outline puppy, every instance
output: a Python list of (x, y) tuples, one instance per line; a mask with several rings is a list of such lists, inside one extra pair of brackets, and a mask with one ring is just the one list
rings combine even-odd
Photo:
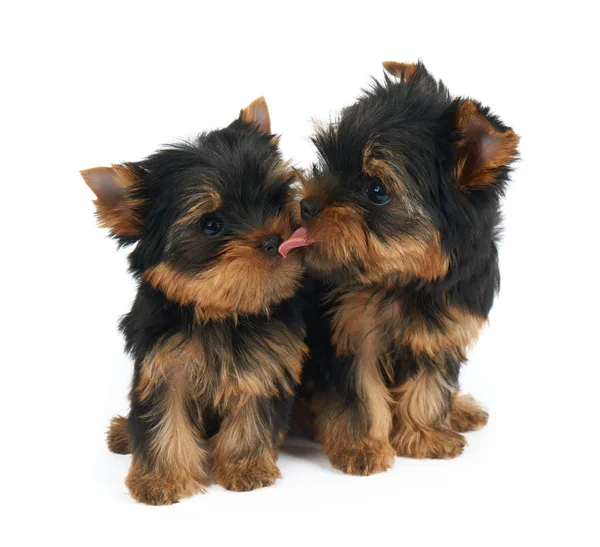
[(278, 151), (276, 137), (271, 134), (268, 108), (262, 96), (240, 112), (240, 117), (224, 129), (202, 134), (194, 141), (159, 150), (144, 161), (85, 170), (80, 174), (97, 196), (95, 203), (99, 222), (120, 245), (137, 244), (130, 255), (130, 270), (140, 284), (132, 309), (120, 322), (128, 351), (135, 361), (129, 418), (114, 417), (107, 437), (110, 450), (133, 455), (126, 483), (133, 498), (146, 504), (170, 504), (202, 490), (209, 481), (209, 447), (212, 452), (212, 473), (217, 482), (229, 490), (244, 491), (272, 484), (280, 474), (275, 461), (285, 432), (305, 352), (303, 320), (293, 301), (303, 272), (299, 253), (284, 261), (277, 248), (292, 231), (285, 199), (294, 175)]
[(461, 453), (466, 443), (461, 433), (483, 427), (488, 415), (471, 397), (458, 394), (458, 374), (468, 345), (474, 342), (489, 313), (499, 282), (497, 242), (500, 219), (499, 207), (520, 138), (478, 101), (451, 97), (443, 84), (435, 80), (422, 65), (387, 62), (384, 82), (377, 82), (353, 105), (343, 110), (337, 123), (319, 128), (313, 139), (321, 159), (303, 183), (295, 214), (301, 227), (281, 248), (284, 254), (299, 245), (314, 243), (305, 250), (305, 265), (314, 285), (305, 292), (312, 301), (307, 323), (307, 339), (311, 355), (305, 369), (297, 413), (304, 426), (312, 425), (334, 467), (351, 474), (366, 475), (386, 470), (393, 464), (394, 455), (422, 458), (453, 458)]

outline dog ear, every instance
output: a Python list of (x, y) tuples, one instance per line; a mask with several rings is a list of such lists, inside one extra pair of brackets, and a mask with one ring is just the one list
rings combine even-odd
[(441, 92), (448, 93), (442, 82), (435, 79), (429, 72), (421, 61), (414, 63), (401, 63), (393, 61), (387, 61), (382, 64), (386, 72), (398, 80), (400, 84), (407, 84), (413, 89), (417, 89), (420, 93), (435, 94)]
[(458, 141), (455, 146), (455, 160), (454, 181), (461, 189), (470, 189), (483, 188), (493, 184), (507, 174), (511, 163), (518, 159), (518, 150), (519, 136), (510, 128), (505, 126), (484, 107), (472, 100), (459, 100), (457, 104), (455, 123), (458, 136)]
[(261, 96), (248, 105), (248, 106), (241, 110), (240, 118), (243, 122), (254, 125), (258, 130), (260, 132), (266, 135), (271, 135), (271, 126), (269, 112), (265, 98)]
[(142, 170), (134, 164), (125, 164), (108, 167), (100, 167), (84, 170), (80, 173), (86, 183), (98, 198), (94, 202), (99, 223), (101, 227), (109, 228), (112, 237), (119, 239), (124, 243), (138, 240), (142, 223), (141, 214), (143, 199), (141, 194), (142, 178)]
[(382, 63), (385, 70), (391, 75), (400, 79), (401, 81), (406, 82), (410, 81), (414, 75), (417, 69), (417, 65), (415, 64), (395, 62), (396, 61), (386, 61)]

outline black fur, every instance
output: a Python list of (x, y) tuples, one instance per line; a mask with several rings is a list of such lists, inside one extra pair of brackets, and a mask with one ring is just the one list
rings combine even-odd
[[(306, 266), (311, 279), (308, 291), (310, 302), (307, 318), (310, 358), (304, 369), (302, 397), (310, 401), (336, 399), (359, 416), (355, 428), (365, 431), (369, 428), (369, 415), (356, 387), (358, 356), (346, 355), (334, 357), (334, 347), (323, 342), (333, 333), (331, 319), (339, 311), (340, 295), (367, 290), (383, 311), (399, 303), (401, 312), (394, 312), (385, 325), (379, 325), (381, 374), (389, 388), (400, 385), (421, 370), (440, 370), (448, 386), (457, 386), (462, 357), (453, 352), (432, 358), (414, 352), (400, 341), (404, 330), (412, 323), (425, 324), (430, 332), (445, 333), (450, 309), (459, 309), (479, 318), (487, 317), (500, 284), (497, 244), (501, 223), (500, 201), (508, 181), (511, 160), (492, 170), (493, 183), (476, 187), (460, 187), (456, 180), (457, 146), (463, 134), (457, 123), (458, 110), (465, 99), (452, 97), (441, 81), (436, 81), (420, 62), (410, 79), (392, 79), (386, 75), (382, 82), (377, 81), (352, 105), (344, 109), (337, 121), (319, 129), (313, 138), (320, 160), (312, 167), (311, 180), (303, 197), (319, 196), (329, 206), (354, 208), (363, 215), (367, 244), (375, 238), (384, 243), (418, 236), (429, 224), (438, 233), (444, 255), (449, 258), (449, 269), (443, 277), (427, 279), (400, 270), (385, 276), (365, 280), (370, 266), (367, 259), (358, 255), (343, 263), (331, 263), (315, 268), (313, 259), (320, 251), (318, 229), (313, 218), (302, 222), (318, 243), (306, 249)], [(395, 196), (390, 205), (376, 205), (368, 199), (365, 189), (375, 178), (363, 170), (367, 150), (388, 165), (403, 185), (403, 196)], [(480, 115), (496, 132), (511, 131), (486, 108), (474, 101)], [(423, 212), (414, 216), (414, 210)]]
[[(173, 390), (181, 390), (186, 419), (198, 440), (216, 443), (215, 465), (221, 469), (217, 479), (226, 487), (241, 490), (269, 484), (277, 475), (274, 458), (287, 428), (304, 352), (304, 324), (294, 294), (302, 273), (300, 255), (290, 262), (266, 250), (265, 238), (280, 240), (291, 233), (291, 221), (285, 204), (292, 176), (282, 159), (273, 136), (257, 124), (245, 122), (243, 110), (240, 118), (224, 129), (201, 134), (196, 140), (164, 148), (140, 162), (81, 172), (96, 194), (99, 218), (121, 245), (137, 244), (130, 255), (130, 270), (139, 284), (134, 304), (120, 325), (126, 341), (126, 348), (135, 361), (128, 426), (134, 461), (127, 483), (135, 498), (146, 503), (170, 503), (201, 488), (203, 461), (198, 460), (198, 476), (190, 476), (183, 463), (161, 461), (159, 434), (166, 426)], [(218, 444), (224, 420), (244, 411), (245, 400), (251, 402), (244, 424), (252, 420), (247, 437)], [(174, 339), (177, 345), (159, 364), (163, 371), (153, 372), (148, 360)], [(225, 288), (223, 300), (213, 296), (214, 290), (202, 294), (202, 284), (217, 278), (215, 290)], [(223, 228), (219, 234), (206, 234), (205, 227), (208, 218), (218, 219)], [(125, 190), (118, 188), (119, 176), (113, 176), (115, 187), (107, 192), (105, 180), (113, 173), (128, 179)], [(198, 365), (188, 353), (177, 353), (178, 348), (199, 348)], [(140, 233), (126, 232), (131, 217), (135, 218)], [(249, 303), (248, 288), (261, 297)], [(141, 387), (153, 382), (150, 394)], [(159, 282), (150, 274), (162, 271)], [(188, 361), (169, 363), (170, 358)], [(256, 277), (242, 273), (256, 271)], [(184, 383), (177, 379), (186, 374)], [(247, 466), (246, 476), (239, 476)]]

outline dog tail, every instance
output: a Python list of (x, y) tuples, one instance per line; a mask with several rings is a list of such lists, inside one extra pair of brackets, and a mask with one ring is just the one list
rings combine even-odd
[(107, 444), (110, 451), (117, 454), (131, 454), (131, 440), (128, 428), (128, 421), (126, 417), (120, 416), (114, 416), (111, 421), (107, 433)]

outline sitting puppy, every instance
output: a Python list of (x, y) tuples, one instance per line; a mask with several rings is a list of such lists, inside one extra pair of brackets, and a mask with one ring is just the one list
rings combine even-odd
[(334, 467), (351, 474), (365, 475), (386, 470), (393, 464), (394, 454), (419, 458), (453, 458), (461, 453), (466, 442), (460, 432), (478, 429), (487, 423), (487, 414), (470, 397), (458, 395), (458, 373), (468, 345), (474, 342), (489, 313), (499, 282), (497, 242), (500, 219), (499, 206), (517, 150), (519, 137), (477, 101), (451, 97), (443, 84), (432, 77), (422, 64), (383, 63), (389, 75), (342, 112), (338, 122), (319, 129), (313, 139), (321, 160), (304, 183), (296, 210), (299, 229), (280, 247), (283, 254), (300, 245), (315, 243), (305, 250), (305, 265), (314, 285), (306, 294), (313, 300), (307, 324), (307, 338), (311, 357), (305, 368), (298, 411), (306, 429), (307, 412), (312, 413), (314, 429)]
[(305, 352), (304, 325), (293, 300), (302, 275), (301, 255), (285, 260), (278, 253), (279, 244), (293, 231), (285, 200), (294, 174), (282, 160), (270, 128), (269, 114), (264, 98), (259, 98), (242, 111), (240, 117), (226, 128), (200, 135), (196, 141), (160, 150), (143, 161), (82, 171), (82, 176), (97, 196), (96, 205), (99, 221), (121, 245), (137, 243), (130, 256), (130, 269), (140, 284), (133, 307), (120, 324), (135, 363), (129, 418), (114, 418), (107, 439), (112, 452), (134, 454), (126, 483), (134, 499), (149, 504), (169, 504), (201, 491), (208, 481), (206, 445), (212, 449), (212, 471), (218, 483), (230, 490), (244, 491), (272, 484), (280, 474), (276, 464), (278, 448), (284, 436)]

